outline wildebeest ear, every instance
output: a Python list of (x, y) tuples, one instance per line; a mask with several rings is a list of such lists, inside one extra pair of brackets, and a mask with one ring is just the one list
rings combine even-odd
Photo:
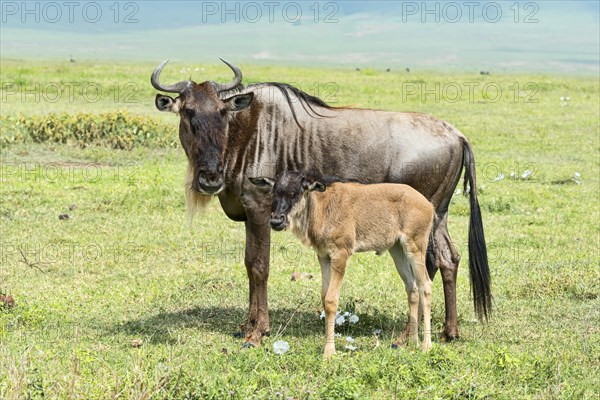
[(158, 93), (155, 98), (155, 105), (159, 111), (168, 112), (179, 112), (180, 98), (174, 99), (169, 96), (163, 95)]
[(267, 188), (271, 188), (273, 187), (275, 182), (271, 179), (264, 177), (249, 177), (250, 182), (259, 187)]
[(254, 97), (254, 93), (250, 92), (250, 93), (235, 95), (224, 100), (225, 104), (226, 104), (230, 111), (239, 111), (244, 109), (248, 107), (252, 102)]
[(323, 192), (326, 190), (326, 186), (322, 183), (318, 181), (317, 181), (309, 184), (308, 189), (308, 191), (314, 191)]

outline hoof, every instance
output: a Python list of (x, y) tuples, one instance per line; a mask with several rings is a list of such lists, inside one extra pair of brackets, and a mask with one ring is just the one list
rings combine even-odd
[(235, 332), (231, 335), (235, 338), (242, 338), (246, 335), (242, 332), (240, 331), (236, 332)]
[(391, 346), (392, 349), (397, 349), (399, 348), (398, 344), (394, 343), (392, 343)]
[(245, 349), (253, 348), (257, 348), (257, 346), (256, 345), (252, 343), (247, 341), (242, 344), (242, 348)]
[(456, 333), (448, 333), (444, 332), (441, 337), (442, 341), (447, 342), (451, 342), (459, 339), (459, 335)]

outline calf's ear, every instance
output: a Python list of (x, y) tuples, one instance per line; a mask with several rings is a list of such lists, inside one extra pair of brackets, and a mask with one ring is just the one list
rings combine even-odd
[(314, 191), (323, 192), (326, 190), (326, 186), (322, 183), (318, 181), (316, 181), (309, 184), (308, 189), (308, 191)]
[(271, 188), (274, 186), (274, 182), (272, 179), (264, 177), (249, 177), (250, 182), (256, 186), (264, 188)]

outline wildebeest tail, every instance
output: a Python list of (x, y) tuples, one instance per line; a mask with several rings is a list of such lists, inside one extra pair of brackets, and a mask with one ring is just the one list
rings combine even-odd
[(436, 259), (435, 250), (435, 244), (433, 235), (433, 231), (432, 229), (430, 236), (426, 253), (426, 267), (429, 276), (431, 280), (433, 280), (437, 271)]
[(490, 278), (486, 244), (483, 227), (481, 212), (477, 197), (477, 193), (475, 167), (475, 162), (472, 150), (468, 142), (464, 139), (463, 146), (463, 161), (465, 169), (464, 178), (464, 193), (469, 195), (470, 201), (470, 219), (468, 239), (470, 281), (474, 304), (475, 313), (480, 320), (487, 320), (492, 310), (492, 300)]

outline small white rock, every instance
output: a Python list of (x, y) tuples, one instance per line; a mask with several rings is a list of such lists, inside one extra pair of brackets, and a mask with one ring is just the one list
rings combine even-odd
[(288, 342), (281, 340), (276, 341), (278, 342), (273, 343), (273, 350), (275, 354), (281, 355), (286, 353), (290, 348), (290, 346)]

